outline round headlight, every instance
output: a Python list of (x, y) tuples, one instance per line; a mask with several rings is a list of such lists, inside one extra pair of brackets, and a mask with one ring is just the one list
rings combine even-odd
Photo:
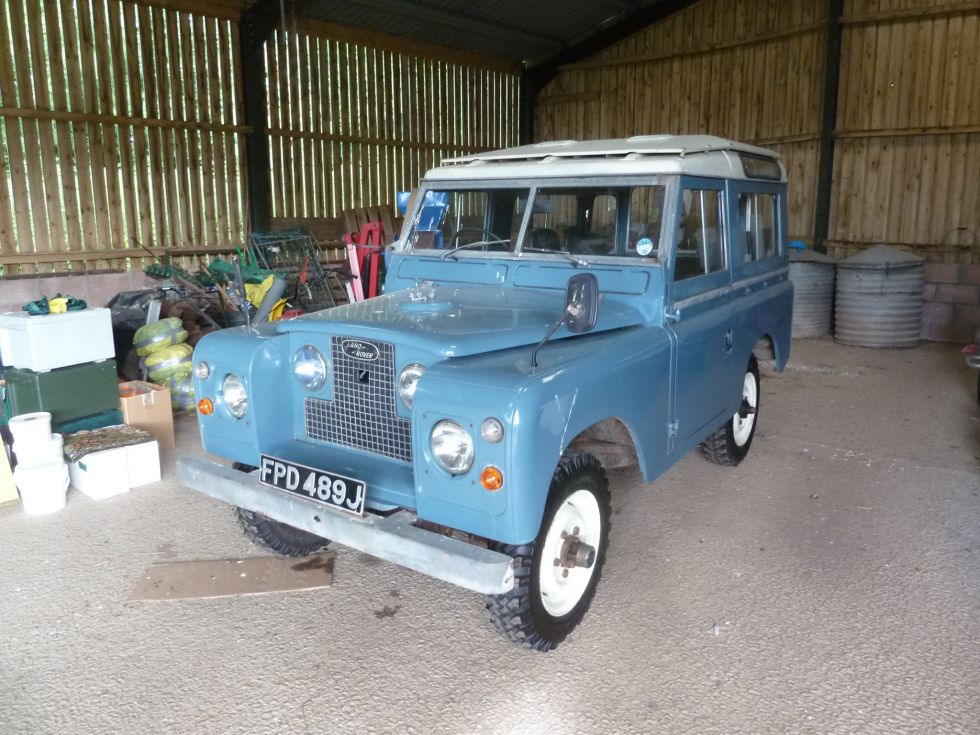
[(418, 381), (424, 372), (425, 368), (418, 364), (408, 364), (401, 372), (398, 379), (398, 393), (400, 398), (407, 408), (411, 409), (413, 399), (417, 386)]
[(503, 439), (504, 429), (502, 424), (497, 418), (487, 418), (482, 424), (480, 429), (481, 437), (486, 441), (490, 443), (498, 443)]
[(296, 379), (307, 391), (314, 392), (320, 390), (327, 381), (327, 364), (321, 352), (315, 346), (307, 344), (297, 350), (292, 359), (293, 372)]
[(227, 409), (234, 417), (239, 418), (243, 417), (247, 411), (248, 403), (248, 399), (245, 387), (243, 383), (239, 377), (233, 374), (227, 374), (224, 379), (221, 388), (222, 401)]
[(450, 420), (441, 420), (433, 428), (430, 439), (431, 450), (438, 464), (451, 474), (456, 475), (464, 474), (472, 467), (475, 454), (473, 437), (459, 424)]
[(210, 374), (210, 367), (207, 362), (199, 361), (195, 367), (195, 373), (198, 378), (202, 380), (207, 379)]

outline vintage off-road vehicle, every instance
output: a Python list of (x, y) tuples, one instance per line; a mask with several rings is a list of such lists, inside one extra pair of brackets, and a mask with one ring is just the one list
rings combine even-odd
[(452, 159), (426, 174), (389, 263), (384, 296), (255, 328), (228, 329), (205, 337), (195, 349), (196, 390), (213, 408), (199, 419), (204, 448), (234, 465), (189, 456), (179, 460), (179, 476), (184, 485), (233, 505), (247, 536), (280, 553), (299, 556), (321, 549), (328, 539), (487, 595), (487, 610), (500, 633), (532, 649), (549, 650), (563, 640), (585, 615), (599, 582), (610, 534), (610, 496), (604, 469), (635, 463), (650, 482), (696, 446), (712, 461), (735, 466), (749, 452), (758, 419), (761, 380), (754, 351), (765, 348), (781, 370), (789, 356), (792, 295), (786, 260), (786, 178), (777, 154), (713, 136), (657, 136), (588, 142), (549, 142)]

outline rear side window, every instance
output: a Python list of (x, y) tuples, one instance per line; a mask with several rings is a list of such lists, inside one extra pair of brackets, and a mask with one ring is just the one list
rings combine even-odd
[(712, 189), (684, 189), (682, 196), (682, 207), (675, 266), (674, 280), (678, 281), (723, 270), (726, 266), (721, 226), (722, 218), (721, 208), (722, 204), (721, 191)]
[(777, 196), (769, 193), (749, 193), (743, 192), (738, 195), (739, 236), (743, 242), (742, 252), (743, 262), (751, 262), (773, 257), (778, 254), (776, 224)]

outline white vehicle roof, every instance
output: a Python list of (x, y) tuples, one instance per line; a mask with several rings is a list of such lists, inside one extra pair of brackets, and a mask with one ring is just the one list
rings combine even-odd
[(709, 177), (776, 180), (774, 176), (758, 177), (746, 175), (739, 153), (747, 153), (754, 157), (772, 160), (779, 166), (778, 182), (786, 182), (786, 174), (781, 158), (775, 151), (710, 135), (644, 135), (627, 138), (587, 141), (566, 140), (545, 142), (445, 159), (440, 166), (429, 171), (425, 177), (425, 182), (488, 179), (535, 179), (543, 177), (573, 178), (618, 175), (686, 174)]

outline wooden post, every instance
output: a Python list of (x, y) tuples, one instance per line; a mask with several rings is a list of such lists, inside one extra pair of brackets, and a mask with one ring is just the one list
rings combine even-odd
[(264, 82), (263, 45), (271, 36), (279, 16), (279, 0), (259, 0), (242, 13), (239, 28), (239, 38), (242, 68), (242, 93), (245, 125), (252, 129), (246, 136), (245, 149), (248, 190), (248, 205), (250, 229), (254, 231), (268, 229), (270, 217), (270, 176), (271, 165), (266, 117), (267, 97)]
[(828, 237), (833, 183), (834, 153), (834, 133), (836, 124), (840, 78), (842, 41), (842, 31), (841, 18), (843, 11), (844, 0), (827, 0), (828, 9), (824, 83), (820, 133), (817, 186), (814, 219), (814, 249), (824, 253)]

